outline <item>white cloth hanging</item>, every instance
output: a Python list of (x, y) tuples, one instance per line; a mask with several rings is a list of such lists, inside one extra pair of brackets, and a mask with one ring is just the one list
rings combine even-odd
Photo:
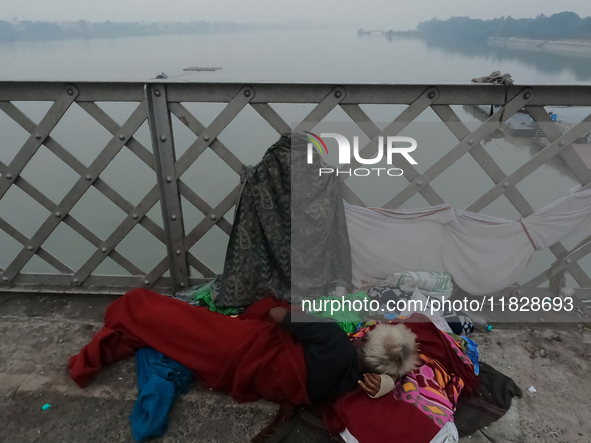
[(358, 288), (382, 282), (395, 273), (411, 270), (420, 271), (448, 271), (453, 277), (455, 282), (460, 288), (473, 295), (483, 295), (493, 293), (516, 283), (524, 272), (535, 250), (544, 249), (570, 235), (591, 234), (591, 189), (584, 189), (579, 186), (572, 189), (570, 194), (552, 203), (521, 220), (513, 221), (455, 209), (446, 204), (427, 208), (404, 210), (389, 210), (378, 208), (367, 208), (344, 204), (351, 247), (353, 284)]

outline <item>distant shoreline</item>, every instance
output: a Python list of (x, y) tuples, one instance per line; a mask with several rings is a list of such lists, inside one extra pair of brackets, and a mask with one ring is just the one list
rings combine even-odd
[(195, 22), (148, 23), (142, 22), (88, 22), (84, 20), (73, 22), (11, 21), (11, 22), (0, 20), (0, 44), (5, 42), (12, 43), (30, 41), (88, 40), (154, 36), (181, 35), (212, 35), (267, 31), (281, 32), (306, 30), (315, 28), (309, 24), (297, 22), (273, 23), (244, 23), (199, 21)]
[(591, 40), (568, 40), (570, 39), (548, 41), (550, 40), (541, 40), (518, 38), (504, 38), (490, 37), (487, 42), (490, 46), (529, 50), (542, 53), (545, 52), (575, 55), (586, 57), (591, 57)]

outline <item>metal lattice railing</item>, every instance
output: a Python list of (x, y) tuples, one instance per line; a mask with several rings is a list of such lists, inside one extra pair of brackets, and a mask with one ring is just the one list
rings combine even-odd
[[(465, 155), (471, 156), (491, 180), (494, 185), (466, 209), (477, 212), (504, 195), (524, 218), (535, 210), (515, 186), (558, 154), (583, 186), (591, 184), (591, 172), (571, 145), (577, 138), (591, 130), (591, 115), (565, 133), (552, 121), (544, 106), (591, 106), (591, 86), (512, 86), (508, 88), (490, 85), (367, 85), (243, 84), (129, 83), (44, 83), (0, 82), (0, 109), (30, 135), (10, 164), (0, 163), (0, 202), (11, 186), (17, 186), (50, 213), (31, 238), (0, 217), (0, 229), (22, 245), (22, 249), (2, 272), (2, 290), (53, 290), (80, 292), (121, 292), (137, 286), (149, 287), (167, 293), (197, 282), (188, 274), (191, 266), (207, 279), (216, 273), (189, 250), (215, 225), (229, 236), (232, 226), (225, 216), (234, 206), (238, 186), (213, 208), (180, 178), (208, 150), (212, 151), (234, 171), (239, 174), (244, 163), (217, 137), (245, 108), (252, 107), (279, 135), (292, 130), (271, 105), (279, 103), (313, 103), (314, 107), (295, 129), (309, 130), (339, 106), (371, 140), (361, 151), (364, 158), (371, 157), (378, 136), (397, 134), (430, 107), (459, 142), (421, 175), (404, 157), (398, 166), (404, 169), (408, 185), (389, 200), (383, 207), (396, 209), (418, 193), (431, 205), (444, 203), (432, 182)], [(480, 143), (490, 132), (488, 125), (504, 121), (522, 108), (526, 109), (545, 134), (549, 144), (513, 173), (506, 175)], [(88, 167), (52, 138), (52, 131), (74, 102), (110, 133), (111, 139)], [(101, 178), (101, 174), (123, 149), (127, 149), (154, 171), (158, 181), (136, 205), (131, 203)], [(75, 184), (60, 202), (54, 202), (20, 175), (42, 145), (79, 175)], [(70, 213), (72, 209), (92, 186), (125, 213), (125, 218), (106, 239), (100, 238)], [(142, 270), (116, 248), (138, 224), (167, 247), (167, 255), (151, 270)], [(61, 223), (67, 225), (96, 248), (90, 257), (74, 270), (42, 246)], [(556, 264), (522, 286), (521, 291), (532, 289), (559, 272), (567, 270), (581, 287), (591, 288), (591, 280), (577, 262), (591, 252), (591, 244), (586, 244), (571, 253), (558, 242), (549, 249), (559, 259)], [(500, 105), (499, 109), (473, 132), (461, 121), (451, 105)], [(360, 106), (365, 104), (399, 104), (407, 107), (382, 131)], [(183, 104), (189, 102), (226, 104), (210, 125), (203, 125)], [(172, 114), (198, 138), (177, 160), (175, 152)], [(120, 126), (96, 102), (134, 102), (138, 105), (126, 121)], [(37, 125), (15, 105), (13, 101), (52, 101), (53, 105)], [(181, 196), (205, 216), (194, 228), (185, 233)], [(33, 274), (21, 272), (35, 254), (50, 265), (60, 274)], [(127, 276), (94, 275), (96, 270), (108, 256), (131, 275)], [(152, 145), (150, 150), (133, 135), (148, 120)], [(343, 181), (343, 196), (350, 204), (365, 204)], [(162, 227), (147, 214), (159, 201), (162, 213)]]

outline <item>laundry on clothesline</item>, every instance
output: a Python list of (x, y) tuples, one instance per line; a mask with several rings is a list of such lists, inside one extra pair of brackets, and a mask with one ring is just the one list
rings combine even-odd
[(387, 210), (379, 208), (366, 208), (345, 203), (345, 211), (351, 247), (353, 286), (361, 288), (381, 283), (396, 273), (411, 269), (449, 272), (457, 286), (472, 295), (484, 295), (499, 291), (517, 282), (525, 271), (534, 251), (546, 248), (568, 236), (591, 233), (591, 189), (573, 188), (570, 194), (518, 221), (503, 219), (451, 208), (448, 204), (428, 208)]

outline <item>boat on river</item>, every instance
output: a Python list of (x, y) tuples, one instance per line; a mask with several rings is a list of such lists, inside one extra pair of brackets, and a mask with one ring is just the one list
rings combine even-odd
[(187, 68), (184, 68), (183, 71), (199, 71), (197, 72), (204, 71), (215, 71), (220, 70), (223, 68), (221, 67), (191, 67)]

